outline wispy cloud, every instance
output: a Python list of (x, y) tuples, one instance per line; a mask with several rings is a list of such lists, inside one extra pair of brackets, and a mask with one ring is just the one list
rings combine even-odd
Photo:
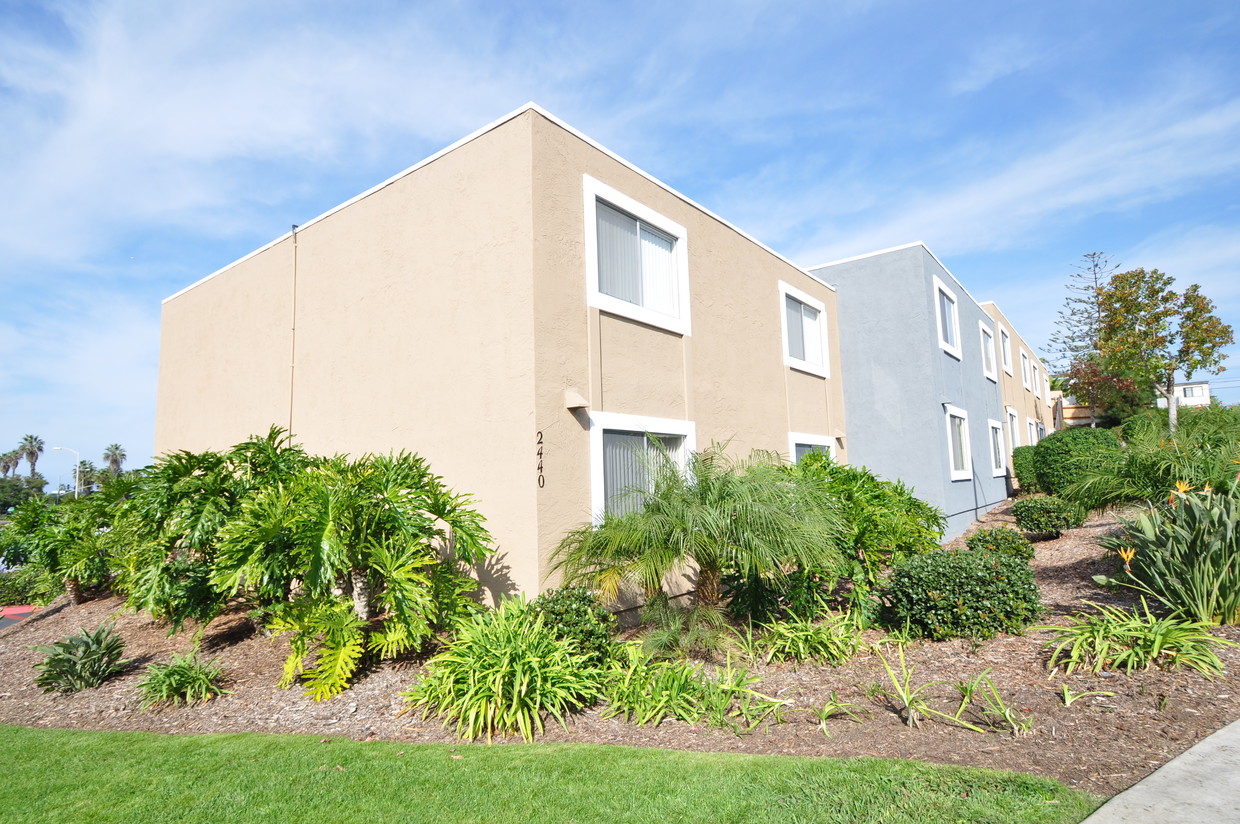
[(1041, 52), (1030, 43), (1018, 36), (1008, 36), (987, 42), (971, 53), (966, 64), (956, 71), (948, 86), (951, 94), (965, 94), (979, 91), (999, 80), (1022, 71), (1037, 62)]

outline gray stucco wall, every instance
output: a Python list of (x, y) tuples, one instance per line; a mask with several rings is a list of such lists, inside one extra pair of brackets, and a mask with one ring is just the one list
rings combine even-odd
[[(999, 384), (984, 376), (979, 320), (994, 328), (984, 312), (924, 246), (918, 244), (812, 270), (815, 275), (837, 288), (841, 362), (850, 464), (865, 466), (884, 478), (900, 480), (913, 488), (915, 495), (942, 509), (948, 517), (946, 537), (955, 537), (982, 514), (1007, 498), (1006, 478), (992, 476), (988, 420), (1004, 420)], [(968, 480), (952, 480), (945, 405), (949, 404), (967, 412), (971, 473)], [(958, 308), (961, 357), (957, 358), (940, 348), (936, 320), (935, 275), (955, 294)]]

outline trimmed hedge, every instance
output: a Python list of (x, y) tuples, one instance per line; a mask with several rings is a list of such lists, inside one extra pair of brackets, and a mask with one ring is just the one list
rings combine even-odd
[(993, 552), (1010, 555), (1027, 560), (1034, 556), (1034, 545), (1020, 532), (1009, 527), (999, 527), (979, 530), (966, 537), (966, 544), (970, 550), (981, 552)]
[(1076, 427), (1049, 434), (1034, 447), (1032, 453), (1032, 467), (1036, 475), (1037, 483), (1041, 490), (1052, 495), (1061, 494), (1079, 476), (1078, 467), (1084, 463), (1094, 467), (1117, 461), (1122, 457), (1121, 443), (1110, 430), (1096, 428)]
[(536, 614), (543, 616), (545, 627), (559, 639), (573, 642), (590, 665), (601, 666), (612, 657), (614, 650), (613, 640), (617, 629), (617, 618), (604, 607), (594, 593), (583, 587), (549, 588), (531, 602), (530, 609)]
[(1020, 446), (1013, 449), (1012, 462), (1012, 470), (1016, 477), (1018, 487), (1022, 494), (1033, 494), (1041, 491), (1033, 461), (1035, 446)]
[(988, 639), (999, 633), (1020, 633), (1042, 613), (1042, 607), (1032, 568), (1027, 561), (1014, 555), (966, 550), (942, 550), (911, 558), (895, 569), (885, 590), (884, 623), (892, 629), (937, 641), (955, 638)]
[(1081, 526), (1084, 522), (1086, 513), (1083, 508), (1071, 501), (1054, 496), (1038, 496), (1018, 500), (1013, 504), (1012, 513), (1018, 527), (1028, 533), (1053, 537), (1058, 537), (1064, 530)]

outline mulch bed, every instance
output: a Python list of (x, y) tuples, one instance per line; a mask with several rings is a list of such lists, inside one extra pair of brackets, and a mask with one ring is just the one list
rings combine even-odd
[[(754, 667), (762, 692), (792, 701), (794, 710), (821, 706), (832, 694), (869, 710), (860, 724), (841, 717), (828, 722), (828, 738), (809, 711), (789, 713), (785, 724), (762, 726), (744, 735), (672, 721), (645, 730), (590, 711), (571, 719), (566, 730), (552, 723), (542, 740), (659, 747), (684, 750), (839, 757), (880, 756), (1003, 769), (1045, 775), (1106, 797), (1125, 789), (1212, 732), (1240, 718), (1240, 647), (1221, 650), (1227, 673), (1211, 680), (1192, 672), (1048, 676), (1043, 648), (1049, 633), (1035, 632), (975, 644), (961, 641), (911, 644), (906, 653), (917, 683), (966, 680), (987, 670), (1007, 703), (1033, 718), (1033, 731), (1018, 737), (1006, 732), (975, 733), (946, 722), (926, 721), (919, 730), (906, 728), (891, 709), (866, 695), (874, 683), (890, 686), (879, 659), (866, 652), (841, 667), (774, 665)], [(369, 673), (341, 697), (316, 704), (297, 691), (276, 688), (288, 643), (255, 633), (243, 614), (224, 615), (205, 628), (201, 647), (228, 667), (232, 693), (201, 706), (148, 712), (140, 710), (136, 687), (146, 663), (166, 661), (172, 652), (190, 648), (192, 632), (169, 638), (165, 626), (124, 610), (117, 599), (103, 598), (75, 607), (61, 601), (16, 625), (0, 630), (0, 723), (38, 727), (190, 733), (231, 732), (277, 732), (421, 742), (456, 742), (437, 720), (400, 715), (403, 692), (417, 680), (417, 663), (387, 664)], [(1131, 605), (1131, 596), (1098, 589), (1091, 576), (1116, 569), (1095, 542), (1116, 525), (1106, 514), (1056, 540), (1039, 542), (1033, 563), (1051, 624), (1086, 607), (1081, 601)], [(113, 619), (126, 642), (131, 668), (98, 689), (70, 695), (45, 694), (33, 685), (33, 665), (41, 656), (29, 648)], [(935, 706), (954, 711), (959, 696), (951, 686), (932, 689)], [(1059, 694), (1065, 682), (1073, 692), (1104, 691), (1114, 695), (1083, 697), (1066, 708)], [(980, 527), (1012, 522), (1007, 504), (988, 515)], [(1218, 635), (1240, 642), (1240, 627), (1218, 629)]]

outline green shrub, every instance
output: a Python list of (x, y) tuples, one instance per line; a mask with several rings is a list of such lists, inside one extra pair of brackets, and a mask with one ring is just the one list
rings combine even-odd
[(955, 550), (941, 550), (912, 558), (895, 568), (884, 591), (885, 608), (882, 617), (887, 626), (898, 631), (907, 631), (911, 636), (940, 640), (952, 638), (989, 638), (1000, 632), (1019, 633), (1041, 613), (1040, 597), (1029, 562), (1011, 555)]
[(123, 670), (127, 662), (121, 660), (125, 644), (110, 624), (104, 624), (93, 632), (81, 630), (79, 635), (71, 636), (50, 645), (35, 647), (35, 650), (46, 655), (45, 659), (34, 666), (39, 672), (34, 681), (47, 692), (70, 693), (99, 686), (111, 676)]
[(1031, 460), (1039, 488), (1048, 494), (1061, 495), (1077, 478), (1082, 468), (1087, 466), (1096, 468), (1103, 465), (1116, 463), (1123, 457), (1119, 441), (1109, 430), (1089, 427), (1074, 427), (1049, 434), (1034, 447)]
[(149, 666), (145, 678), (137, 685), (142, 695), (142, 708), (149, 709), (162, 704), (176, 706), (181, 704), (190, 705), (229, 693), (222, 685), (226, 668), (215, 660), (202, 660), (196, 649), (184, 654), (173, 654), (168, 664), (153, 664)]
[(1133, 502), (1149, 503), (1165, 500), (1179, 481), (1200, 489), (1208, 485), (1216, 489), (1226, 488), (1235, 477), (1237, 468), (1233, 461), (1240, 452), (1240, 409), (1205, 407), (1182, 409), (1178, 431), (1173, 436), (1167, 429), (1165, 410), (1152, 410), (1129, 419), (1122, 428), (1124, 446), (1121, 461), (1081, 467), (1079, 478), (1064, 492), (1071, 498), (1090, 508)]
[(1057, 537), (1065, 530), (1081, 526), (1085, 519), (1085, 512), (1078, 504), (1055, 496), (1038, 496), (1018, 500), (1013, 504), (1012, 513), (1018, 527), (1028, 533), (1041, 536)]
[(815, 620), (829, 612), (836, 599), (833, 592), (838, 581), (819, 571), (798, 569), (780, 577), (728, 575), (724, 579), (724, 590), (728, 600), (728, 612), (736, 621), (771, 621), (786, 617)]
[(1012, 470), (1015, 475), (1020, 492), (1024, 494), (1032, 494), (1042, 491), (1038, 481), (1037, 473), (1032, 460), (1036, 446), (1020, 446), (1013, 449), (1012, 460)]
[(649, 626), (640, 638), (645, 654), (658, 658), (696, 658), (712, 660), (729, 646), (730, 638), (724, 613), (720, 607), (708, 604), (698, 604), (685, 608), (674, 605), (664, 596), (655, 596), (642, 611), (642, 621)]
[(556, 637), (526, 602), (516, 599), (503, 602), (497, 610), (476, 615), (461, 625), (455, 640), (427, 663), (425, 678), (406, 694), (408, 709), (441, 716), (445, 727), (455, 721), (458, 737), (471, 739), (519, 733), (528, 742), (544, 730), (543, 715), (551, 716), (563, 725), (566, 714), (592, 704), (601, 694), (601, 672), (588, 666), (574, 644)]
[(1091, 603), (1099, 612), (1093, 615), (1079, 613), (1067, 627), (1049, 626), (1036, 628), (1058, 633), (1044, 646), (1054, 647), (1047, 666), (1053, 668), (1063, 665), (1068, 675), (1078, 668), (1088, 668), (1093, 674), (1106, 670), (1146, 670), (1154, 666), (1170, 670), (1185, 666), (1209, 676), (1221, 673), (1223, 666), (1215, 651), (1215, 647), (1236, 645), (1232, 642), (1210, 635), (1208, 623), (1169, 617), (1155, 617), (1143, 601), (1141, 612)]
[(982, 552), (992, 552), (1011, 555), (1026, 560), (1031, 559), (1034, 555), (1034, 546), (1020, 531), (1006, 527), (1001, 526), (992, 528), (978, 530), (966, 537), (966, 544), (970, 550)]
[(639, 726), (656, 726), (668, 717), (693, 723), (701, 721), (711, 726), (727, 726), (740, 733), (741, 727), (751, 728), (765, 718), (774, 715), (777, 721), (785, 702), (762, 694), (752, 689), (757, 680), (744, 667), (734, 667), (730, 661), (716, 670), (713, 677), (706, 674), (701, 665), (680, 661), (664, 661), (653, 659), (636, 643), (625, 643), (609, 665), (605, 675), (604, 693), (608, 706), (601, 712), (604, 718), (619, 716)]
[(764, 633), (759, 643), (766, 654), (766, 660), (782, 662), (789, 660), (800, 662), (813, 659), (835, 665), (844, 663), (855, 655), (859, 646), (859, 631), (847, 615), (839, 615), (822, 622), (799, 619), (771, 623), (763, 627)]
[(564, 587), (546, 590), (531, 603), (531, 610), (543, 616), (544, 623), (557, 637), (574, 642), (590, 666), (602, 666), (613, 654), (616, 617), (602, 606), (598, 598), (590, 591), (582, 587)]
[[(942, 511), (915, 497), (912, 490), (899, 481), (882, 480), (865, 468), (836, 463), (825, 453), (811, 453), (786, 469), (794, 478), (818, 484), (838, 504), (844, 523), (843, 545), (850, 563), (843, 571), (863, 597), (877, 586), (885, 569), (909, 557), (939, 549), (946, 521)], [(810, 568), (811, 572), (821, 573), (827, 571)]]
[(1115, 552), (1125, 560), (1126, 572), (1119, 580), (1153, 596), (1171, 610), (1195, 622), (1240, 624), (1240, 502), (1234, 493), (1195, 492), (1185, 488), (1171, 493), (1170, 501), (1151, 508), (1132, 520), (1120, 520), (1124, 530), (1120, 535), (1103, 537), (1099, 542), (1102, 547)]
[(63, 586), (44, 570), (33, 564), (27, 564), (0, 574), (0, 605), (32, 605), (45, 606), (63, 591)]

